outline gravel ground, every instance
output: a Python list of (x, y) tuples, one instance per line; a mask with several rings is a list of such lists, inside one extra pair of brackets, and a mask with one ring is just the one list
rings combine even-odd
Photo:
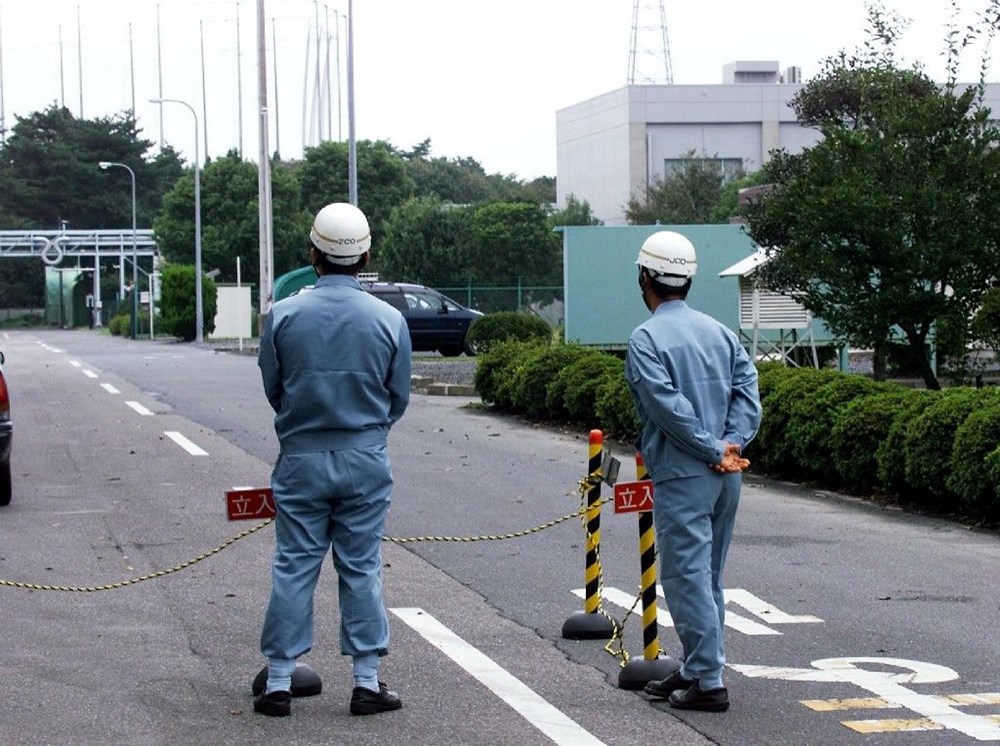
[[(449, 358), (429, 353), (418, 353), (413, 356), (412, 367), (412, 375), (430, 378), (433, 382), (472, 385), (477, 363), (477, 358), (464, 356)], [(245, 343), (241, 352), (236, 342), (213, 340), (204, 345), (213, 347), (216, 351), (256, 356), (257, 352), (256, 339)]]
[(463, 356), (457, 358), (429, 357), (419, 354), (413, 357), (412, 370), (413, 375), (429, 378), (438, 383), (472, 384), (477, 364), (476, 358), (471, 358)]

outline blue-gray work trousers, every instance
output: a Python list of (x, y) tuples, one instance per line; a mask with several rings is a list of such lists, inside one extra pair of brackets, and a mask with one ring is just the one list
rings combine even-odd
[(721, 687), (725, 655), (723, 634), (725, 618), (722, 574), (734, 526), (740, 494), (741, 474), (712, 474), (704, 476), (670, 479), (654, 484), (654, 522), (662, 585), (666, 602), (682, 646), (681, 673), (685, 678), (698, 680), (703, 690)]
[(294, 660), (311, 649), (313, 642), (313, 593), (328, 549), (338, 576), (341, 652), (346, 655), (387, 654), (389, 642), (388, 620), (382, 599), (381, 546), (384, 522), (390, 503), (392, 479), (387, 448), (383, 445), (351, 450), (282, 454), (273, 469), (272, 482), (276, 507), (276, 545), (272, 568), (272, 591), (261, 635), (261, 652), (270, 659)]

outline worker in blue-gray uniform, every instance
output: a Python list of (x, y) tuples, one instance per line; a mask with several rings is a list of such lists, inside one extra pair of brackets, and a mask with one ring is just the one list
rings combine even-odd
[(685, 301), (697, 268), (695, 249), (689, 240), (676, 232), (658, 231), (643, 243), (637, 261), (642, 297), (652, 316), (630, 334), (625, 371), (642, 425), (637, 445), (654, 486), (653, 514), (662, 587), (682, 648), (680, 669), (665, 679), (648, 682), (644, 691), (678, 709), (720, 712), (729, 709), (729, 696), (721, 678), (725, 660), (723, 633), (725, 616), (722, 577), (740, 497), (741, 473), (750, 464), (740, 454), (757, 432), (761, 417), (756, 368), (735, 333), (714, 319), (689, 307)]
[(274, 424), (281, 450), (271, 478), (276, 512), (276, 544), (272, 566), (272, 590), (261, 634), (261, 650), (268, 659), (266, 688), (254, 701), (254, 711), (270, 716), (289, 716), (291, 709), (291, 678), (297, 659), (312, 648), (314, 592), (326, 553), (330, 550), (338, 579), (341, 653), (353, 657), (354, 687), (350, 704), (351, 715), (366, 715), (400, 708), (402, 700), (378, 678), (379, 659), (389, 651), (389, 624), (382, 596), (381, 543), (393, 482), (386, 440), (391, 426), (402, 416), (409, 402), (411, 374), (411, 341), (402, 313), (363, 290), (356, 276), (368, 264), (371, 239), (367, 217), (353, 205), (335, 202), (318, 211), (310, 233), (310, 259), (319, 277), (314, 288), (276, 303), (264, 321), (258, 361), (267, 398), (276, 413)]

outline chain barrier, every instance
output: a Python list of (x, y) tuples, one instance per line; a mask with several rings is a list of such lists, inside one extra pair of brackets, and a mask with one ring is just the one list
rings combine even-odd
[[(612, 633), (610, 638), (603, 648), (606, 652), (617, 659), (622, 669), (629, 663), (630, 656), (624, 646), (623, 632), (626, 623), (641, 599), (638, 595), (631, 606), (620, 621), (616, 619), (605, 610), (603, 603), (598, 605), (597, 612), (611, 623)], [(581, 507), (576, 514), (580, 516), (586, 537), (589, 541), (592, 536), (589, 530), (586, 514), (588, 510), (587, 501), (587, 492), (602, 482), (602, 475), (600, 471), (594, 471), (579, 481), (578, 485), (581, 501)], [(595, 549), (597, 555), (598, 579), (598, 598), (603, 598), (604, 583), (603, 574), (603, 564), (600, 560), (600, 549), (598, 544)], [(606, 498), (601, 498), (591, 504), (591, 508), (599, 507), (603, 504), (610, 501)]]
[(108, 584), (93, 586), (64, 586), (29, 583), (0, 579), (0, 587), (7, 587), (30, 590), (77, 592), (86, 593), (117, 589), (152, 579), (166, 576), (187, 568), (216, 554), (240, 540), (264, 528), (272, 523), (274, 519), (268, 519), (228, 539), (218, 546), (191, 559), (167, 569), (155, 571), (138, 577)]
[[(0, 579), (0, 586), (25, 590), (58, 591), (86, 593), (117, 589), (175, 573), (213, 556), (242, 539), (272, 524), (274, 519), (268, 519), (228, 539), (216, 547), (191, 559), (167, 569), (154, 571), (141, 576), (112, 583), (90, 586), (74, 586), (41, 584)], [(502, 534), (471, 536), (424, 536), (398, 537), (384, 536), (382, 541), (400, 544), (422, 542), (459, 542), (498, 541), (528, 536), (561, 524), (576, 517), (586, 517), (586, 505), (573, 512), (531, 528)], [(582, 496), (594, 483), (595, 475), (591, 474), (579, 481)], [(600, 499), (595, 505), (606, 503), (608, 499)], [(599, 473), (595, 479), (600, 480)]]

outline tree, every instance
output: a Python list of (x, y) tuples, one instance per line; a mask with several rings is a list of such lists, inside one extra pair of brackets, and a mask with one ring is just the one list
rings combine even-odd
[(497, 202), (476, 207), (473, 212), (470, 225), (468, 265), (470, 275), (474, 281), (484, 284), (513, 284), (520, 281), (525, 284), (549, 285), (561, 283), (561, 239), (548, 228), (545, 214), (540, 205), (529, 203), (509, 203)]
[(554, 229), (560, 226), (596, 226), (604, 224), (593, 215), (589, 203), (585, 200), (581, 201), (574, 195), (570, 194), (567, 197), (565, 206), (560, 210), (552, 212), (548, 218), (549, 227)]
[[(374, 245), (378, 246), (383, 234), (383, 223), (395, 207), (414, 195), (415, 188), (402, 157), (385, 141), (358, 141), (357, 147), (358, 207), (365, 213), (371, 227)], [(301, 203), (311, 217), (328, 203), (348, 201), (348, 143), (328, 141), (305, 150), (304, 160), (294, 167), (301, 187)]]
[[(194, 265), (172, 264), (164, 268), (161, 280), (161, 327), (165, 332), (188, 342), (196, 340), (196, 306), (195, 269)], [(214, 321), (217, 309), (217, 287), (212, 279), (203, 275), (202, 284), (203, 332), (207, 337), (214, 329)]]
[[(805, 86), (791, 102), (802, 125), (817, 127), (824, 137), (817, 145), (798, 154), (776, 153), (761, 172), (774, 189), (749, 206), (747, 213), (749, 236), (767, 250), (770, 260), (760, 274), (770, 289), (795, 295), (835, 333), (853, 345), (875, 348), (875, 378), (886, 378), (889, 345), (901, 335), (928, 388), (940, 388), (929, 358), (928, 342), (937, 323), (965, 328), (1000, 264), (1000, 133), (981, 104), (985, 84), (959, 92), (955, 81), (959, 51), (983, 30), (971, 29), (962, 40), (953, 32), (947, 36), (948, 82), (939, 87), (918, 68), (900, 70), (893, 61), (893, 42), (899, 36), (901, 21), (876, 7), (869, 7), (870, 42), (863, 53), (830, 57), (822, 74)], [(994, 11), (985, 32), (990, 40), (997, 26), (996, 0), (991, 1)], [(965, 334), (951, 334), (954, 345), (964, 348)]]
[[(670, 173), (647, 186), (642, 200), (632, 197), (627, 204), (625, 218), (632, 225), (655, 224), (705, 224), (713, 221), (714, 210), (722, 197), (724, 185), (729, 178), (723, 164), (717, 157), (698, 156), (693, 149), (682, 155), (681, 163)], [(730, 178), (742, 178), (743, 172), (741, 166)]]
[(467, 255), (469, 225), (472, 211), (465, 207), (446, 205), (436, 195), (409, 199), (393, 210), (384, 224), (385, 234), (381, 242), (372, 249), (372, 268), (378, 271), (380, 278), (398, 281), (410, 281), (440, 287), (456, 286), (468, 282)]
[[(220, 281), (234, 282), (236, 278), (236, 258), (241, 256), (241, 282), (256, 284), (259, 280), (259, 243), (258, 169), (256, 164), (242, 159), (234, 149), (225, 155), (208, 163), (201, 173), (202, 267), (207, 271), (218, 267)], [(309, 219), (299, 207), (299, 187), (293, 171), (276, 164), (272, 169), (272, 186), (274, 271), (276, 276), (303, 265), (308, 239)], [(154, 222), (155, 235), (162, 254), (170, 262), (191, 264), (194, 257), (194, 184), (193, 169), (189, 169), (164, 198), (162, 210)]]
[(131, 226), (131, 176), (123, 169), (100, 170), (99, 161), (119, 162), (129, 166), (136, 175), (138, 224), (148, 226), (171, 179), (180, 172), (180, 162), (173, 150), (165, 149), (152, 161), (146, 160), (152, 142), (142, 138), (131, 112), (92, 120), (78, 119), (66, 108), (52, 105), (48, 109), (19, 118), (0, 154), (0, 217), (7, 226), (25, 228), (58, 228), (64, 220), (71, 229), (124, 228)]

